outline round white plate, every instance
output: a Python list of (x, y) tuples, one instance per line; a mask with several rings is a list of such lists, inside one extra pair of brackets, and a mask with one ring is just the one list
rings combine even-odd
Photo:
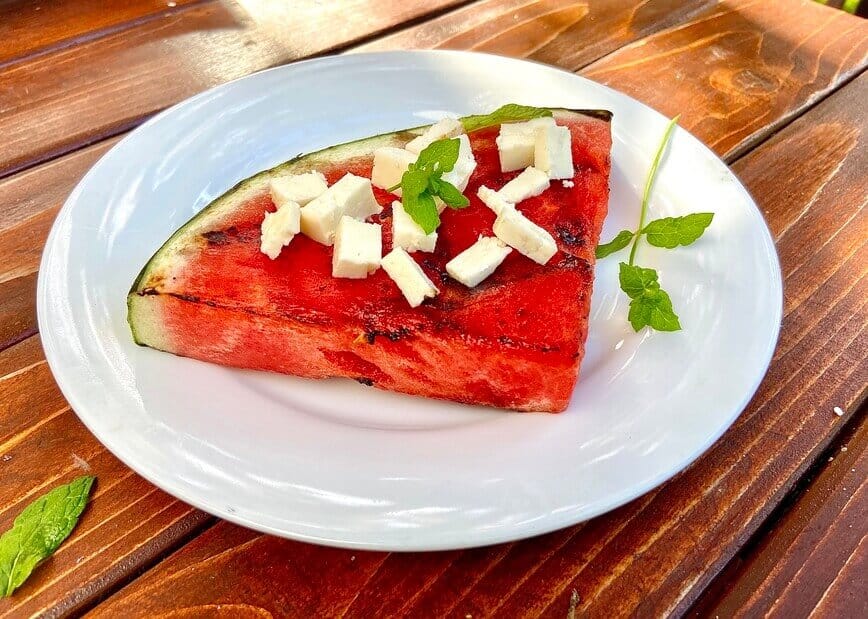
[(126, 323), (125, 296), (140, 267), (174, 230), (237, 181), (303, 152), (435, 120), (445, 115), (487, 112), (506, 102), (574, 108), (604, 108), (614, 112), (610, 211), (603, 238), (635, 225), (648, 166), (665, 128), (666, 119), (637, 101), (573, 74), (529, 62), (461, 52), (397, 52), (321, 58), (261, 72), (202, 93), (162, 113), (123, 139), (88, 172), (67, 200), (54, 225), (45, 250), (38, 282), (39, 325), (48, 361), (65, 396), (90, 430), (128, 466), (176, 497), (223, 518), (273, 534), (330, 545), (391, 550), (447, 549), (513, 540), (561, 528), (615, 508), (669, 479), (707, 449), (742, 411), (763, 377), (776, 343), (782, 310), (781, 276), (772, 239), (754, 202), (725, 165), (689, 133), (677, 130), (659, 176), (651, 208), (651, 217), (715, 211), (714, 224), (695, 245), (672, 251), (641, 246), (637, 263), (657, 268), (685, 328), (680, 333), (634, 333), (626, 321), (628, 300), (617, 288), (617, 255), (598, 264), (587, 353), (569, 410), (560, 415), (511, 413), (386, 393), (345, 380), (316, 381), (223, 368), (135, 346)]

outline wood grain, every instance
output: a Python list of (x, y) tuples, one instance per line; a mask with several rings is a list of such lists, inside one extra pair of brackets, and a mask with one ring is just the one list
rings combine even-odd
[(622, 0), (583, 1), (559, 0), (485, 0), (355, 48), (354, 53), (409, 48), (470, 50), (531, 59), (574, 71), (628, 43), (638, 40), (650, 34), (707, 13), (716, 4), (716, 0), (685, 2), (678, 0), (652, 0), (639, 3), (628, 10)]
[(345, 45), (402, 23), (456, 4), (460, 0), (426, 0), (400, 1), (350, 0), (339, 3), (304, 0), (281, 8), (275, 3), (253, 0), (236, 3), (212, 0), (136, 25), (125, 30), (0, 68), (0, 135), (4, 135), (4, 147), (0, 156), (0, 176), (131, 128), (160, 109), (207, 88), (257, 70)]
[(0, 3), (0, 66), (60, 47), (72, 45), (110, 33), (119, 31), (131, 25), (169, 13), (197, 0), (108, 0), (79, 0), (75, 2), (54, 2), (42, 0), (13, 0)]
[[(785, 316), (780, 346), (766, 379), (748, 408), (723, 438), (690, 468), (660, 488), (615, 511), (577, 527), (519, 543), (461, 552), (404, 555), (311, 549), (305, 545), (247, 533), (223, 522), (96, 608), (93, 616), (139, 616), (180, 611), (193, 615), (214, 604), (240, 605), (259, 614), (325, 616), (338, 610), (347, 616), (564, 616), (574, 588), (580, 596), (579, 612), (588, 616), (656, 616), (684, 614), (708, 584), (768, 516), (859, 405), (868, 376), (868, 336), (865, 307), (868, 296), (868, 243), (864, 175), (868, 129), (859, 102), (868, 99), (868, 77), (863, 75), (740, 160), (734, 166), (768, 217), (778, 242), (786, 278)], [(827, 141), (849, 146), (822, 150), (823, 165), (804, 166), (805, 153), (817, 147), (817, 126), (834, 133)], [(831, 411), (836, 404), (851, 412), (840, 418)], [(804, 251), (805, 238), (815, 239), (810, 252)]]
[(148, 565), (211, 522), (210, 517), (175, 500), (136, 475), (104, 449), (78, 420), (68, 406), (54, 383), (37, 338), (32, 337), (0, 353), (0, 479), (0, 531), (7, 529), (14, 518), (28, 503), (57, 485), (67, 482), (86, 471), (98, 477), (91, 501), (72, 537), (38, 569), (13, 598), (0, 600), (0, 616), (65, 615), (92, 604), (97, 597), (125, 582), (136, 570)]
[(817, 617), (868, 617), (868, 593), (864, 586), (868, 557), (868, 426), (862, 410), (855, 432), (836, 442), (821, 471), (794, 505), (754, 550), (740, 555), (718, 580), (713, 591), (709, 591), (697, 605), (695, 612), (703, 616), (741, 617), (765, 616), (784, 617), (810, 616)]

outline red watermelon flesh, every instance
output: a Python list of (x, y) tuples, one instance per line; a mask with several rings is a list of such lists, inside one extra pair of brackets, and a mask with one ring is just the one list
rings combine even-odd
[[(130, 325), (137, 343), (175, 354), (233, 367), (272, 371), (313, 378), (348, 377), (368, 385), (411, 394), (526, 411), (562, 411), (570, 399), (584, 351), (593, 278), (594, 252), (607, 208), (611, 137), (608, 113), (554, 110), (556, 121), (571, 130), (575, 172), (571, 187), (556, 179), (542, 195), (520, 202), (518, 209), (553, 235), (560, 251), (544, 266), (513, 251), (491, 277), (471, 290), (447, 276), (444, 264), (484, 235), (491, 236), (495, 214), (475, 197), (479, 185), (499, 189), (519, 172), (501, 173), (495, 140), (499, 126), (479, 130), (469, 135), (478, 165), (465, 192), (471, 203), (465, 210), (444, 210), (435, 253), (412, 254), (441, 293), (414, 310), (382, 268), (362, 281), (331, 277), (331, 249), (299, 234), (273, 262), (258, 250), (263, 212), (274, 210), (267, 184), (271, 175), (319, 170), (331, 184), (348, 172), (370, 178), (373, 149), (383, 146), (402, 146), (420, 130), (390, 134), (335, 147), (302, 157), (246, 180), (213, 202), (171, 237), (144, 268), (128, 297)], [(375, 188), (375, 195), (385, 211), (371, 220), (383, 224), (383, 254), (391, 250), (391, 194)]]

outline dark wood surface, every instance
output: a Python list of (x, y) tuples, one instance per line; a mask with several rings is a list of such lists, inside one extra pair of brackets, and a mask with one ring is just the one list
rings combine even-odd
[[(0, 616), (92, 614), (105, 617), (150, 616), (565, 616), (573, 589), (579, 593), (579, 616), (719, 615), (860, 616), (865, 610), (866, 529), (864, 388), (868, 381), (866, 314), (868, 155), (864, 103), (868, 98), (868, 26), (864, 20), (808, 2), (704, 1), (591, 2), (495, 0), (476, 2), (268, 2), (111, 2), (100, 3), (0, 2), (0, 45), (0, 177), (0, 281), (0, 531), (33, 497), (89, 467), (98, 477), (94, 500), (71, 539), (9, 600), (0, 600)], [(746, 412), (706, 454), (672, 481), (608, 515), (540, 538), (476, 550), (421, 554), (366, 553), (327, 549), (256, 534), (196, 511), (153, 487), (116, 460), (82, 426), (52, 381), (36, 332), (34, 291), (42, 245), (59, 206), (83, 174), (123, 133), (160, 109), (210, 86), (261, 68), (333, 50), (356, 52), (417, 47), (471, 49), (528, 58), (578, 72), (628, 93), (667, 114), (681, 113), (683, 124), (730, 163), (760, 205), (776, 240), (785, 276), (785, 317), (779, 346), (768, 374)]]

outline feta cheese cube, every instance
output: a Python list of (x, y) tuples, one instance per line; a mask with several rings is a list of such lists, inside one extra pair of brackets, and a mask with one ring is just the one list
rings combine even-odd
[(336, 201), (335, 196), (327, 191), (300, 209), (300, 226), (301, 232), (310, 238), (324, 245), (332, 245), (334, 241), (336, 226), (341, 214), (341, 211)]
[(498, 147), (501, 167), (501, 171), (505, 172), (517, 170), (534, 165), (535, 136), (537, 129), (555, 125), (554, 117), (542, 117), (523, 122), (502, 124), (496, 143)]
[(440, 292), (411, 256), (400, 247), (396, 247), (381, 260), (382, 267), (398, 287), (412, 308), (418, 307), (426, 298), (433, 298)]
[(478, 189), (477, 194), (481, 201), (493, 211), (496, 215), (500, 215), (504, 209), (514, 209), (515, 205), (503, 198), (502, 194), (483, 185)]
[[(403, 174), (408, 168), (410, 164), (415, 162), (418, 155), (403, 149), (392, 147), (383, 147), (375, 150), (371, 177), (371, 181), (373, 185), (382, 189), (388, 190), (401, 182)], [(402, 189), (398, 188), (393, 193), (400, 196)]]
[(442, 179), (454, 185), (459, 191), (463, 192), (466, 188), (470, 178), (477, 165), (468, 136), (465, 134), (457, 136), (460, 142), (458, 158), (454, 167), (451, 171), (442, 175)]
[(324, 192), (301, 209), (301, 232), (324, 245), (331, 245), (334, 241), (336, 227), (341, 217), (345, 215), (361, 220), (382, 211), (374, 196), (370, 180), (348, 173)]
[(492, 274), (512, 250), (497, 238), (480, 236), (475, 243), (448, 262), (445, 268), (450, 276), (468, 287), (474, 287)]
[(536, 225), (515, 209), (504, 209), (498, 216), (493, 226), (493, 230), (497, 238), (515, 249), (520, 253), (540, 264), (546, 264), (557, 251), (557, 246), (553, 237), (544, 229)]
[(508, 135), (501, 134), (495, 139), (498, 149), (501, 171), (506, 172), (522, 169), (534, 164), (534, 158), (535, 138), (531, 135), (520, 134)]
[(438, 236), (436, 231), (426, 235), (424, 230), (407, 214), (400, 200), (392, 203), (392, 238), (393, 246), (402, 248), (408, 252), (420, 251), (427, 252), (434, 252)]
[(501, 188), (498, 192), (501, 198), (506, 201), (515, 204), (520, 202), (528, 198), (540, 195), (550, 186), (550, 181), (547, 173), (534, 167), (529, 167)]
[(571, 145), (571, 134), (567, 127), (558, 126), (538, 127), (536, 134), (534, 157), (534, 166), (547, 173), (551, 179), (568, 179), (574, 177), (574, 172)]
[(382, 252), (381, 226), (377, 224), (370, 224), (359, 221), (350, 216), (344, 215), (340, 219), (335, 232), (332, 268), (332, 276), (337, 277), (359, 279), (365, 278), (379, 268)]
[(309, 173), (280, 176), (270, 180), (270, 192), (272, 200), (278, 208), (289, 202), (294, 202), (301, 206), (303, 206), (326, 191), (328, 186), (324, 175), (315, 171)]
[(300, 208), (297, 202), (287, 201), (274, 212), (266, 212), (261, 227), (261, 241), (260, 250), (272, 260), (276, 259), (284, 246), (288, 245), (294, 237), (300, 230)]
[(406, 150), (417, 155), (428, 146), (435, 141), (447, 138), (452, 138), (464, 133), (464, 129), (462, 124), (459, 120), (451, 118), (445, 118), (427, 128), (423, 134), (413, 139), (405, 146)]

